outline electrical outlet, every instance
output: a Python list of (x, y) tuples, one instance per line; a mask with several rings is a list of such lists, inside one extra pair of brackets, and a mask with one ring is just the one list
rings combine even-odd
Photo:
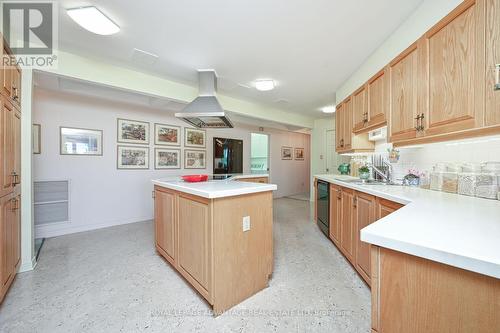
[(243, 232), (249, 231), (250, 229), (251, 224), (250, 223), (250, 216), (245, 216), (244, 218), (243, 216), (243, 222), (242, 224), (243, 228)]

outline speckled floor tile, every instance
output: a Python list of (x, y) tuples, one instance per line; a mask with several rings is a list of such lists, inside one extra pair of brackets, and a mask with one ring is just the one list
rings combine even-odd
[(275, 270), (269, 287), (220, 316), (215, 318), (209, 314), (209, 305), (155, 252), (153, 241), (153, 224), (149, 222), (132, 224), (48, 239), (42, 249), (37, 268), (33, 271), (19, 274), (0, 308), (0, 332), (229, 332), (343, 332), (370, 332), (370, 291), (335, 247), (311, 221), (311, 206), (309, 202), (290, 199), (277, 199), (274, 208)]

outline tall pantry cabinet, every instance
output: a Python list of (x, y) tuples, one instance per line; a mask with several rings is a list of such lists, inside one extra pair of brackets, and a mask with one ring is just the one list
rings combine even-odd
[[(20, 159), (21, 147), (21, 71), (19, 67), (8, 67), (2, 61), (0, 65), (0, 83), (1, 87), (0, 100), (0, 303), (1, 303), (14, 279), (20, 264), (20, 251), (21, 229), (20, 212), (21, 194), (20, 187), (21, 179), (20, 175), (21, 167)], [(12, 52), (1, 35), (0, 37), (1, 42), (2, 57), (13, 57)]]

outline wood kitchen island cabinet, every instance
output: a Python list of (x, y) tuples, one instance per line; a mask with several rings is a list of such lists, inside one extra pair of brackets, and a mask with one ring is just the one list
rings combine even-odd
[[(268, 286), (268, 282), (273, 270), (272, 205), (272, 191), (277, 185), (228, 181), (213, 181), (202, 184), (190, 184), (179, 182), (165, 182), (155, 181), (155, 248), (212, 306), (216, 315), (221, 313)], [(196, 190), (205, 186), (208, 193), (224, 193), (224, 197), (213, 197), (209, 194), (193, 195), (189, 189), (183, 191), (182, 186), (192, 186)], [(229, 190), (216, 191), (225, 185), (248, 193), (227, 195)], [(243, 220), (250, 220), (249, 227)]]

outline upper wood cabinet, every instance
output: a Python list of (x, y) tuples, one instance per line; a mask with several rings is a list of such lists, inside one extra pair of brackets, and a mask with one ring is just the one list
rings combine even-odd
[(361, 229), (376, 221), (376, 197), (360, 192), (356, 192), (355, 197), (355, 212), (354, 216), (356, 235), (356, 267), (366, 282), (370, 285), (371, 275), (370, 244), (361, 241), (360, 234)]
[(330, 219), (329, 228), (329, 234), (330, 238), (336, 246), (340, 247), (340, 239), (342, 212), (342, 191), (341, 187), (330, 183), (330, 209), (329, 214), (330, 212), (329, 221)]
[(344, 101), (343, 120), (343, 139), (342, 146), (344, 150), (348, 151), (352, 149), (352, 140), (353, 118), (353, 99), (349, 97)]
[(428, 108), (421, 111), (424, 116), (423, 124), (426, 136), (429, 136), (476, 128), (483, 126), (484, 120), (485, 67), (484, 63), (485, 55), (485, 15), (484, 0), (468, 0), (459, 5), (454, 11), (425, 34), (423, 38), (426, 56), (423, 71), (428, 77), (420, 82), (426, 86), (425, 92), (428, 97)]
[(389, 91), (389, 125), (390, 141), (406, 140), (415, 138), (423, 133), (418, 126), (420, 126), (420, 114), (425, 106), (425, 100), (422, 99), (422, 93), (421, 82), (419, 76), (419, 65), (424, 55), (420, 47), (422, 42), (416, 42), (404, 51), (388, 65)]
[(368, 133), (358, 134), (353, 134), (353, 124), (354, 118), (353, 114), (354, 102), (354, 97), (350, 96), (338, 105), (335, 117), (336, 125), (336, 152), (341, 153), (364, 152), (369, 152), (374, 150), (374, 143), (369, 141), (368, 140)]
[(388, 100), (389, 96), (388, 83), (388, 79), (387, 70), (383, 69), (370, 79), (367, 84), (368, 106), (368, 123), (367, 127), (371, 129), (376, 128), (382, 126), (386, 124), (386, 114), (389, 108)]
[(353, 93), (352, 97), (353, 119), (354, 123), (353, 130), (356, 133), (362, 131), (368, 124), (369, 118), (368, 114), (367, 99), (367, 93), (366, 86), (364, 85)]
[(486, 1), (486, 42), (486, 62), (485, 66), (487, 75), (486, 80), (486, 96), (485, 119), (485, 125), (488, 126), (500, 125), (500, 89), (494, 89), (500, 85), (500, 68), (497, 69), (496, 66), (500, 67), (500, 5), (498, 1)]

